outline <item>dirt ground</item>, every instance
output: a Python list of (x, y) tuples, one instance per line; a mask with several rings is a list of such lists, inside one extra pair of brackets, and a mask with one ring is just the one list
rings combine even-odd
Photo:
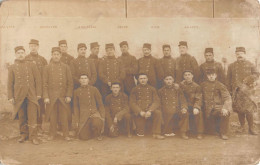
[(104, 137), (103, 141), (98, 141), (94, 139), (87, 141), (81, 141), (74, 139), (68, 143), (60, 137), (53, 141), (47, 141), (47, 136), (48, 124), (44, 123), (44, 129), (46, 132), (40, 136), (43, 144), (36, 146), (28, 142), (21, 144), (16, 141), (19, 135), (18, 126), (17, 121), (10, 121), (10, 113), (3, 113), (0, 118), (0, 165), (16, 164), (33, 165), (43, 165), (47, 164), (52, 165), (115, 165), (137, 165), (141, 164), (148, 165), (174, 165), (178, 164), (227, 165), (258, 164), (260, 160), (260, 154), (259, 135), (255, 136), (246, 134), (239, 134), (234, 132), (238, 125), (235, 114), (232, 115), (230, 134), (230, 139), (226, 141), (222, 140), (216, 135), (205, 135), (204, 140), (198, 140), (195, 138), (191, 138), (188, 140), (182, 140), (178, 135), (164, 140), (154, 140), (151, 136), (141, 137), (134, 136), (130, 138), (122, 136), (115, 138)]

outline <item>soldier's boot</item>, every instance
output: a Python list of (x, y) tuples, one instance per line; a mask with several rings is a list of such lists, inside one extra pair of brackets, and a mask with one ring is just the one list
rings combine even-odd
[(236, 132), (241, 133), (245, 133), (246, 132), (245, 125), (245, 114), (243, 113), (238, 113), (238, 118), (240, 123), (240, 127), (238, 128)]
[(164, 140), (165, 138), (165, 137), (159, 134), (153, 134), (153, 138), (160, 140)]
[(181, 134), (181, 138), (185, 140), (188, 140), (189, 138), (186, 134), (186, 132), (182, 132)]
[(39, 139), (38, 138), (34, 138), (33, 137), (32, 142), (34, 145), (39, 145), (40, 143)]
[(197, 139), (201, 140), (203, 137), (201, 133), (198, 133), (197, 135)]
[(228, 140), (228, 136), (224, 134), (220, 134), (221, 139), (226, 140)]
[(248, 123), (249, 129), (249, 133), (253, 135), (258, 135), (258, 133), (254, 126), (253, 119), (253, 114), (251, 113), (249, 114), (246, 115), (246, 116)]
[(28, 140), (29, 136), (28, 138), (28, 135), (21, 135), (19, 139), (17, 140), (19, 143), (23, 143), (24, 141)]

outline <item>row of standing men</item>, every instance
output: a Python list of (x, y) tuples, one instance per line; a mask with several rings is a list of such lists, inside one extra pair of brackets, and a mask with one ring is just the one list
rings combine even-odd
[[(24, 57), (25, 49), (21, 45), (15, 48), (16, 59), (14, 64), (9, 67), (8, 82), (8, 98), (14, 105), (14, 118), (19, 118), (21, 137), (18, 141), (22, 142), (30, 137), (34, 144), (39, 143), (36, 137), (36, 124), (41, 131), (42, 116), (45, 112), (46, 119), (50, 121), (50, 140), (55, 137), (57, 130), (57, 123), (61, 126), (65, 139), (70, 140), (68, 133), (72, 126), (72, 112), (74, 111), (78, 133), (82, 139), (87, 139), (104, 131), (105, 117), (109, 134), (113, 137), (117, 130), (115, 123), (121, 121), (122, 117), (129, 118), (126, 131), (131, 137), (131, 115), (123, 112), (130, 112), (124, 105), (128, 105), (128, 96), (130, 96), (130, 108), (133, 113), (134, 125), (138, 136), (144, 136), (145, 119), (150, 117), (156, 121), (152, 124), (154, 137), (162, 140), (160, 123), (164, 122), (163, 134), (167, 136), (174, 135), (172, 129), (172, 116), (180, 109), (186, 109), (181, 115), (177, 115), (182, 137), (187, 140), (186, 132), (189, 128), (188, 118), (182, 115), (193, 114), (198, 139), (201, 139), (204, 131), (204, 118), (211, 116), (213, 109), (218, 109), (214, 115), (223, 116), (222, 109), (230, 111), (231, 99), (230, 95), (239, 87), (248, 76), (253, 75), (257, 77), (258, 73), (254, 65), (246, 59), (246, 51), (244, 47), (237, 47), (235, 52), (237, 60), (228, 67), (227, 77), (220, 62), (215, 62), (213, 48), (206, 48), (204, 54), (206, 61), (199, 66), (195, 58), (188, 54), (188, 46), (186, 41), (179, 41), (180, 57), (172, 58), (170, 45), (162, 45), (163, 58), (157, 59), (151, 55), (151, 44), (147, 43), (143, 44), (143, 57), (138, 60), (128, 52), (128, 43), (124, 41), (120, 43), (122, 55), (116, 59), (114, 43), (106, 44), (106, 56), (98, 59), (99, 49), (99, 44), (95, 42), (90, 44), (91, 54), (87, 59), (86, 54), (87, 45), (83, 43), (77, 44), (78, 55), (76, 59), (67, 53), (67, 44), (66, 40), (59, 41), (59, 47), (52, 48), (52, 58), (49, 65), (43, 57), (38, 54), (39, 40), (32, 39), (29, 44), (30, 54)], [(241, 130), (245, 129), (245, 118), (247, 119), (252, 135), (257, 133), (253, 128), (252, 114), (246, 111), (237, 113), (241, 126)], [(220, 131), (222, 139), (226, 139), (228, 120), (224, 120)], [(217, 83), (198, 85), (208, 81), (208, 76), (214, 74)], [(104, 101), (107, 111), (112, 113), (110, 117), (105, 113), (95, 113), (102, 108)], [(122, 97), (111, 97), (116, 95), (111, 88), (120, 87)], [(169, 91), (166, 80), (172, 78), (174, 88)], [(207, 113), (203, 113), (202, 106), (211, 109)], [(86, 84), (82, 85), (85, 76), (89, 88), (85, 88)], [(147, 85), (141, 83), (145, 76), (147, 80)], [(160, 89), (158, 93), (161, 101), (157, 102), (157, 89)], [(136, 87), (135, 77), (138, 81)], [(183, 93), (185, 100), (181, 99)], [(201, 87), (207, 89), (202, 91)], [(219, 92), (218, 97), (214, 95)], [(158, 110), (162, 109), (163, 114)], [(90, 133), (93, 131), (98, 133)]]

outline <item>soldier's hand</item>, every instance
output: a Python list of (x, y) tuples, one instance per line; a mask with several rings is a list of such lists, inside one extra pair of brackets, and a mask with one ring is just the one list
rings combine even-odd
[(187, 113), (187, 109), (184, 108), (181, 110), (182, 114), (183, 114)]
[(111, 82), (108, 82), (108, 86), (111, 87)]
[(179, 89), (179, 84), (175, 83), (174, 84), (175, 89)]
[(71, 98), (69, 97), (65, 97), (65, 101), (66, 103), (70, 103), (71, 102)]
[(45, 104), (49, 104), (50, 103), (50, 99), (49, 98), (45, 98), (44, 101)]
[(110, 132), (114, 132), (114, 126), (113, 124), (110, 128)]
[(226, 109), (222, 109), (222, 112), (223, 116), (227, 116), (229, 113), (230, 112)]
[(41, 99), (41, 96), (37, 96), (37, 100)]
[(114, 118), (114, 123), (117, 123), (118, 121), (117, 117)]
[(14, 104), (14, 98), (12, 98), (8, 100), (11, 104)]
[(145, 114), (147, 114), (143, 111), (141, 111), (140, 114), (140, 116), (145, 117)]
[(76, 126), (77, 129), (79, 127), (79, 123), (77, 121)]
[(199, 114), (199, 109), (195, 108), (193, 110), (193, 114), (195, 115)]
[(151, 117), (151, 111), (147, 111), (145, 115), (145, 118), (147, 118)]

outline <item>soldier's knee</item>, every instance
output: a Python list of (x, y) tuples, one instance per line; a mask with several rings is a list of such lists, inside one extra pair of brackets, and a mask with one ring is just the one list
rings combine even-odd
[(157, 110), (156, 110), (153, 112), (154, 116), (161, 117), (162, 115), (161, 111)]

